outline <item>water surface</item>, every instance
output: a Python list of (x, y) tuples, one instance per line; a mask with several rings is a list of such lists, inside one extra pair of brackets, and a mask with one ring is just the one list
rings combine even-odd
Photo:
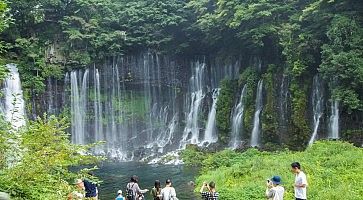
[[(192, 168), (181, 165), (176, 166), (172, 165), (149, 165), (140, 163), (132, 162), (125, 162), (121, 163), (105, 163), (101, 165), (99, 170), (97, 170), (96, 174), (103, 182), (99, 188), (100, 200), (111, 200), (115, 198), (116, 192), (120, 189), (125, 193), (126, 184), (127, 184), (131, 176), (135, 175), (139, 176), (139, 184), (141, 189), (150, 189), (154, 186), (154, 181), (158, 179), (162, 182), (162, 186), (164, 186), (165, 180), (168, 178), (172, 179), (173, 183), (177, 193), (177, 197), (181, 200), (192, 200), (197, 199), (194, 194), (192, 186), (189, 185), (188, 182), (193, 181), (195, 176), (197, 172), (197, 168)], [(151, 198), (148, 191), (145, 196), (147, 200), (151, 200)]]

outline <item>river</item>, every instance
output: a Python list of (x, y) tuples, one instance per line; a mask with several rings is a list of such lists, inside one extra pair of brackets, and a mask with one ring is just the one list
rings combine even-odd
[[(121, 189), (125, 195), (126, 184), (127, 184), (131, 176), (135, 175), (139, 176), (139, 184), (141, 189), (148, 189), (150, 190), (153, 186), (155, 180), (160, 180), (163, 187), (165, 184), (165, 180), (169, 177), (172, 181), (177, 193), (177, 197), (181, 200), (192, 200), (197, 199), (193, 192), (193, 188), (187, 182), (193, 181), (196, 174), (198, 170), (196, 168), (186, 167), (182, 165), (175, 166), (173, 165), (149, 165), (140, 163), (132, 162), (124, 162), (122, 163), (103, 163), (99, 168), (95, 174), (103, 181), (99, 188), (99, 194), (100, 200), (113, 200), (116, 196), (116, 192)], [(147, 200), (151, 200), (152, 199), (148, 191), (145, 196)]]

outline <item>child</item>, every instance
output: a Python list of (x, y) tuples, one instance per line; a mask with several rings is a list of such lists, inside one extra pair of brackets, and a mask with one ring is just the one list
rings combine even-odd
[(117, 200), (125, 200), (125, 199), (122, 195), (122, 190), (118, 190), (117, 194), (119, 195), (114, 199)]

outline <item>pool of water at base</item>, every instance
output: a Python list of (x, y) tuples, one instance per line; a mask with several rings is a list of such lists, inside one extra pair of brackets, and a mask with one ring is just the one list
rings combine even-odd
[[(194, 180), (194, 178), (198, 171), (197, 168), (182, 166), (184, 165), (150, 165), (134, 162), (124, 162), (120, 163), (103, 163), (95, 173), (99, 178), (103, 181), (99, 187), (99, 200), (111, 200), (115, 199), (117, 191), (122, 190), (125, 195), (126, 184), (129, 182), (131, 175), (137, 175), (139, 178), (139, 185), (141, 189), (152, 189), (155, 180), (160, 180), (162, 184), (162, 188), (165, 184), (165, 180), (169, 178), (171, 179), (176, 190), (177, 196), (180, 200), (194, 200), (198, 199), (193, 191), (194, 189), (189, 182)], [(145, 200), (153, 200), (148, 191), (145, 195)]]

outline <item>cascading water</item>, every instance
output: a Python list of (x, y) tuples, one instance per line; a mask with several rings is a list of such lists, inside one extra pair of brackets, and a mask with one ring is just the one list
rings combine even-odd
[(260, 145), (260, 135), (261, 131), (260, 122), (260, 114), (262, 110), (263, 106), (263, 98), (262, 100), (263, 94), (262, 96), (263, 88), (263, 80), (260, 80), (258, 83), (256, 99), (256, 108), (254, 116), (254, 124), (252, 132), (250, 145), (253, 147), (259, 147)]
[[(88, 77), (89, 71), (87, 68), (82, 76), (76, 72), (78, 71), (72, 71), (71, 74), (71, 104), (72, 126), (72, 142), (76, 144), (85, 144), (87, 143), (86, 139), (85, 128), (85, 119), (86, 115), (87, 101)], [(79, 82), (78, 77), (82, 77), (81, 82), (81, 89), (78, 88)]]
[(183, 137), (181, 143), (181, 147), (184, 148), (186, 144), (190, 143), (191, 144), (199, 144), (200, 131), (198, 119), (200, 110), (200, 107), (205, 96), (205, 91), (202, 89), (205, 85), (205, 75), (206, 67), (205, 63), (197, 62), (192, 66), (194, 66), (193, 73), (189, 83), (190, 89), (189, 87), (191, 98), (189, 110), (189, 114), (187, 115), (187, 119), (186, 126), (184, 130)]
[[(64, 83), (70, 85), (70, 93), (64, 92), (70, 96), (71, 104), (70, 104), (72, 116), (72, 143), (83, 144), (92, 142), (105, 141), (104, 145), (98, 146), (94, 149), (96, 154), (102, 154), (112, 158), (123, 160), (128, 160), (133, 159), (134, 155), (138, 157), (147, 155), (151, 155), (153, 151), (161, 152), (173, 145), (173, 138), (179, 127), (178, 91), (176, 77), (176, 67), (174, 63), (165, 58), (159, 58), (156, 54), (148, 53), (137, 57), (133, 56), (114, 59), (112, 63), (106, 63), (102, 66), (95, 66), (91, 69), (72, 71), (67, 77), (71, 80)], [(67, 95), (64, 99), (68, 99)]]
[(232, 122), (232, 126), (231, 139), (229, 145), (230, 148), (234, 149), (238, 148), (241, 144), (241, 136), (243, 133), (243, 120), (245, 104), (244, 99), (247, 93), (247, 85), (245, 84), (243, 88), (239, 99), (238, 104), (235, 105), (232, 112), (232, 116), (231, 120)]
[[(93, 72), (94, 72), (94, 117), (95, 117), (94, 120), (95, 130), (94, 128), (95, 134), (95, 141), (103, 141), (104, 139), (103, 132), (102, 113), (101, 93), (100, 92), (100, 78), (98, 69), (94, 68)], [(96, 152), (97, 154), (101, 154), (102, 150), (100, 147), (96, 147)]]
[(217, 103), (220, 90), (219, 88), (213, 90), (212, 97), (213, 101), (211, 109), (208, 116), (208, 119), (205, 131), (203, 143), (202, 141), (201, 144), (207, 143), (208, 144), (214, 143), (218, 141), (217, 131), (216, 122), (216, 103)]
[(337, 100), (333, 100), (335, 101), (331, 103), (331, 114), (329, 126), (329, 138), (334, 139), (339, 139), (339, 102)]
[(9, 71), (9, 74), (5, 81), (5, 85), (4, 89), (5, 99), (4, 106), (3, 110), (5, 115), (5, 119), (9, 122), (10, 122), (13, 129), (16, 130), (25, 125), (25, 106), (23, 96), (23, 92), (21, 87), (20, 76), (16, 65), (14, 64), (7, 64), (6, 66)]
[(321, 117), (322, 117), (323, 111), (323, 91), (322, 93), (323, 86), (321, 81), (318, 75), (315, 75), (313, 79), (313, 92), (312, 97), (313, 113), (314, 127), (312, 135), (309, 141), (309, 145), (312, 145), (313, 143), (316, 139), (319, 126)]
[[(226, 78), (234, 79), (238, 76), (239, 63), (224, 65), (212, 64), (207, 68), (205, 61), (199, 61), (191, 62), (192, 75), (188, 76), (184, 61), (180, 63), (155, 53), (146, 53), (136, 56), (127, 56), (115, 58), (110, 62), (83, 70), (76, 70), (66, 74), (63, 101), (63, 106), (68, 101), (71, 109), (72, 121), (72, 143), (83, 144), (105, 140), (105, 144), (95, 147), (95, 153), (121, 160), (129, 160), (134, 158), (146, 158), (150, 156), (158, 156), (180, 148), (184, 148), (186, 144), (208, 144), (217, 141), (216, 124), (216, 104), (219, 92), (218, 85), (221, 79)], [(185, 77), (190, 77), (189, 83), (184, 82)], [(54, 87), (50, 81), (48, 88)], [(204, 98), (210, 94), (213, 98)], [(51, 108), (60, 112), (59, 108)], [(185, 120), (185, 126), (181, 126)]]

